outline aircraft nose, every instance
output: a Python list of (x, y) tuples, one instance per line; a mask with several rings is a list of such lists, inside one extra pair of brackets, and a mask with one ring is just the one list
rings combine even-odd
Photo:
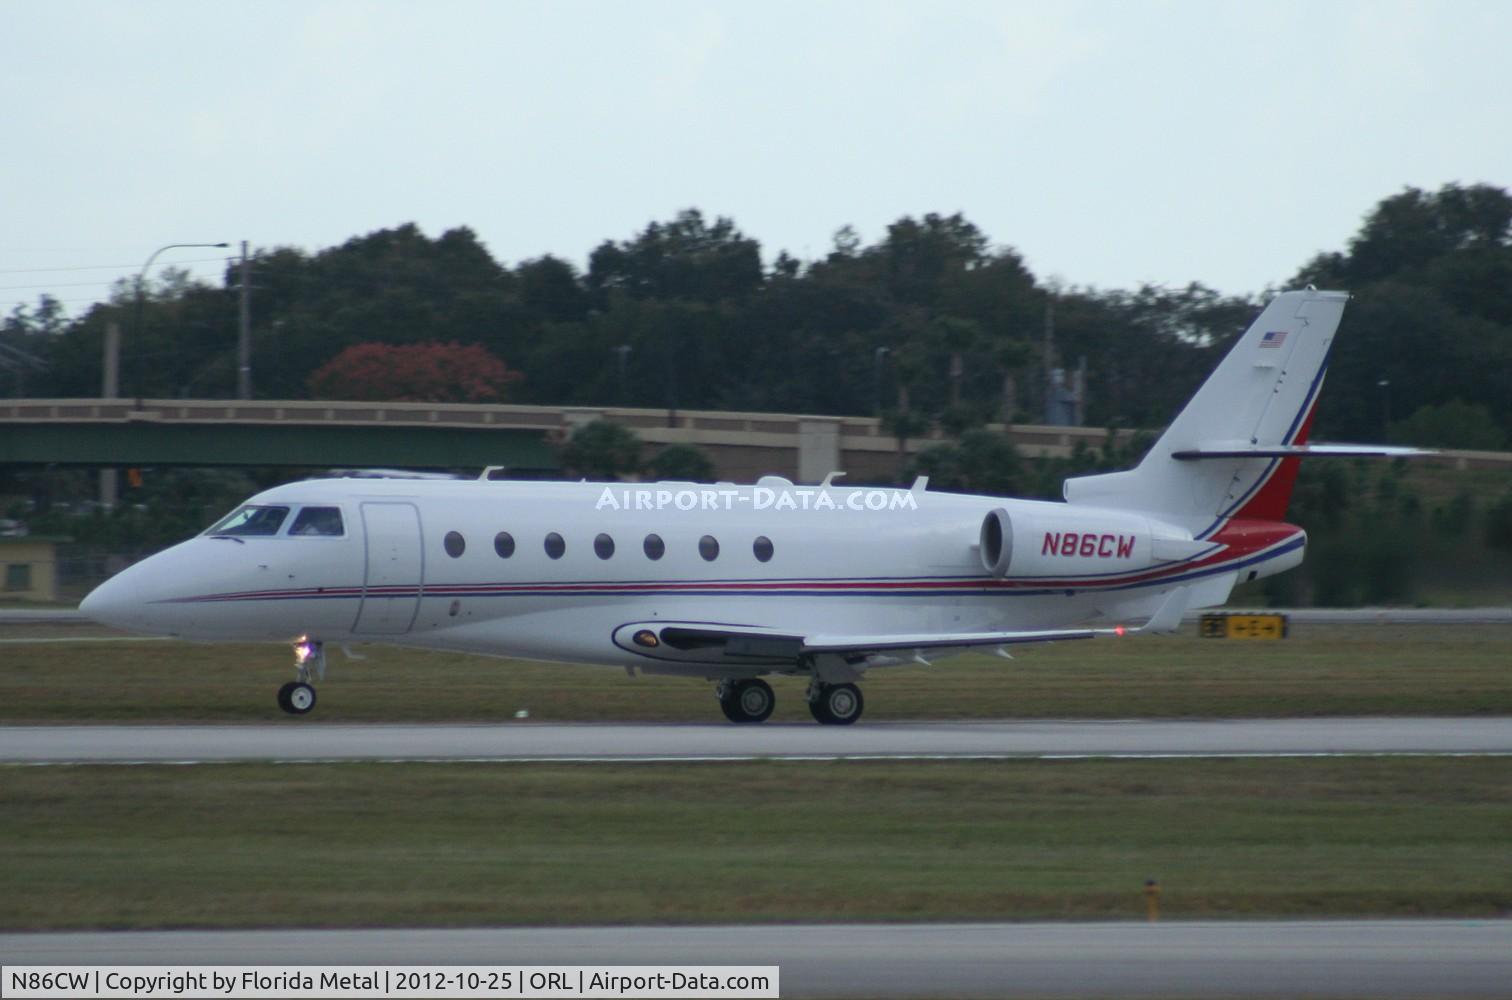
[(132, 611), (140, 606), (133, 596), (131, 590), (121, 579), (122, 574), (117, 574), (92, 590), (79, 604), (79, 611), (87, 617), (99, 623), (126, 628), (131, 627)]

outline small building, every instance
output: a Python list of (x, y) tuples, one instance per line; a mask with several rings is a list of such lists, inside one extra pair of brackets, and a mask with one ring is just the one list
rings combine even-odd
[(58, 546), (68, 539), (40, 536), (0, 536), (0, 601), (32, 601), (53, 603), (58, 601)]

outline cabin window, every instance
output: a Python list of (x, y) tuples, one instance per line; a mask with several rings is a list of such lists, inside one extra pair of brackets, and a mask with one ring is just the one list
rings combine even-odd
[(718, 556), (719, 552), (719, 545), (716, 539), (710, 535), (701, 536), (698, 546), (699, 553), (704, 560), (713, 562)]
[(596, 554), (600, 559), (607, 560), (613, 556), (615, 549), (615, 544), (611, 536), (606, 533), (599, 533), (594, 540), (594, 550)]
[(211, 528), (207, 533), (212, 535), (247, 536), (271, 536), (277, 534), (289, 512), (289, 508), (282, 506), (261, 506), (249, 505), (241, 508)]
[(661, 537), (653, 533), (646, 536), (643, 544), (643, 548), (646, 556), (653, 561), (661, 559), (665, 552), (665, 545)]
[(772, 559), (774, 552), (774, 548), (773, 544), (769, 538), (765, 536), (758, 536), (753, 543), (753, 552), (757, 560), (764, 563)]
[(547, 535), (544, 542), (545, 553), (553, 560), (561, 558), (565, 551), (565, 543), (563, 537), (555, 531)]
[(511, 534), (507, 532), (501, 531), (495, 536), (494, 543), (494, 547), (497, 554), (500, 558), (507, 559), (513, 555), (515, 550), (515, 542)]
[(301, 508), (288, 533), (293, 536), (318, 536), (335, 537), (344, 535), (342, 515), (338, 507), (312, 507)]
[(443, 546), (447, 554), (453, 558), (458, 558), (464, 553), (466, 546), (465, 540), (459, 532), (451, 531), (444, 536)]

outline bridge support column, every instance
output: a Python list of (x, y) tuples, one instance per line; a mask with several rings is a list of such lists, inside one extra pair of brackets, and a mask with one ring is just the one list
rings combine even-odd
[(836, 419), (804, 418), (799, 421), (799, 447), (798, 480), (803, 483), (819, 483), (831, 472), (841, 471), (840, 466), (840, 421)]

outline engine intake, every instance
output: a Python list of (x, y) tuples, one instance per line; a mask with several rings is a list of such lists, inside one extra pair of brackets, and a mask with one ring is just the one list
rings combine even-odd
[(1011, 517), (1005, 508), (998, 508), (991, 511), (985, 516), (980, 530), (979, 551), (983, 567), (997, 577), (1002, 578), (1008, 575), (1013, 555), (1013, 534)]

